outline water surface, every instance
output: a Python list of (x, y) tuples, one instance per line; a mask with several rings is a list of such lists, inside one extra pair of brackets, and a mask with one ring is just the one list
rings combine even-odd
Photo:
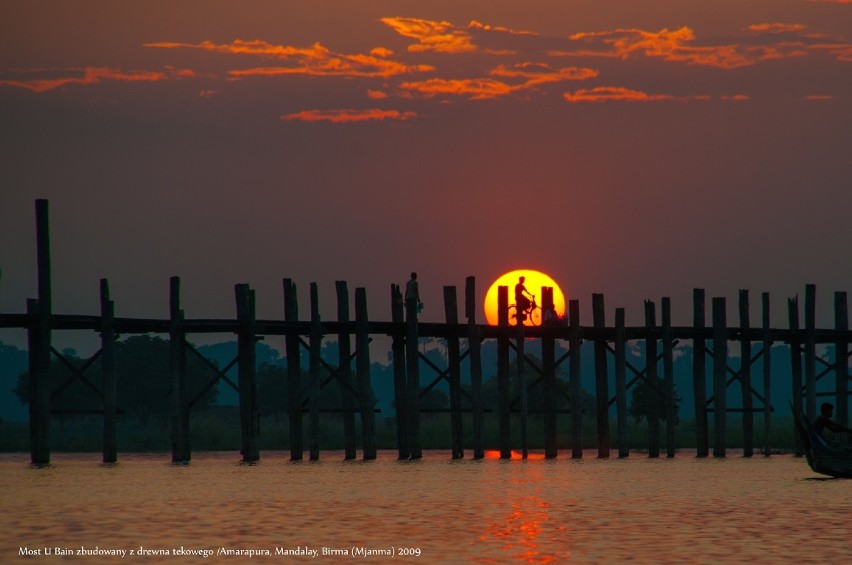
[[(240, 465), (238, 454), (230, 453), (196, 453), (190, 466), (171, 465), (168, 454), (124, 454), (116, 466), (101, 465), (98, 454), (54, 454), (50, 468), (29, 468), (26, 454), (0, 454), (0, 563), (76, 562), (81, 563), (194, 563), (390, 561), (440, 563), (852, 563), (849, 523), (852, 481), (824, 478), (811, 472), (804, 460), (787, 455), (698, 459), (686, 452), (673, 459), (649, 459), (638, 453), (627, 459), (597, 460), (591, 451), (580, 461), (561, 453), (557, 460), (450, 460), (449, 452), (427, 452), (421, 462), (397, 462), (394, 452), (381, 452), (377, 461), (342, 461), (342, 453), (324, 452), (319, 462), (290, 462), (286, 452), (263, 453), (259, 465)], [(233, 550), (268, 550), (272, 555), (238, 556)], [(141, 556), (128, 554), (140, 548), (154, 552)], [(31, 557), (21, 555), (21, 548), (42, 553)], [(128, 551), (123, 558), (107, 552)], [(297, 554), (315, 551), (315, 558)]]

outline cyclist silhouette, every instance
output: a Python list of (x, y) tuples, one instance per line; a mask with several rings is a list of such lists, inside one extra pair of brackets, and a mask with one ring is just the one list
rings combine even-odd
[[(518, 283), (515, 286), (515, 296), (516, 314), (522, 322), (525, 317), (525, 313), (530, 307), (534, 300), (534, 296), (524, 287), (525, 277), (521, 276)], [(527, 298), (528, 295), (531, 298)]]

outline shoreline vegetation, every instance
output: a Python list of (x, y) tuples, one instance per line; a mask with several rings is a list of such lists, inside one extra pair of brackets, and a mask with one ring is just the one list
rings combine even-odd
[[(216, 451), (239, 451), (241, 442), (238, 408), (230, 406), (217, 406), (191, 415), (190, 432), (190, 445), (193, 452)], [(57, 452), (100, 452), (102, 448), (102, 417), (88, 416), (52, 417), (50, 436), (51, 450)], [(153, 419), (143, 427), (134, 418), (119, 416), (117, 441), (119, 453), (171, 451), (169, 425), (159, 419)], [(450, 414), (422, 414), (421, 419), (421, 441), (423, 449), (442, 450), (451, 448)], [(289, 450), (289, 425), (286, 416), (261, 416), (259, 446), (262, 451)], [(0, 421), (0, 453), (29, 452), (29, 423)], [(788, 453), (794, 451), (795, 441), (792, 417), (780, 416), (772, 420), (770, 453)], [(336, 451), (344, 448), (342, 419), (331, 417), (320, 422), (319, 445), (321, 451)], [(395, 421), (392, 416), (376, 418), (376, 441), (378, 450), (393, 450), (397, 449)], [(676, 449), (681, 452), (695, 449), (695, 420), (678, 423), (675, 438)], [(631, 420), (628, 443), (631, 451), (640, 453), (648, 449), (648, 429), (646, 422), (636, 423)], [(528, 446), (530, 450), (544, 450), (543, 421), (531, 416), (528, 422)], [(483, 432), (486, 449), (499, 449), (497, 417), (487, 415)], [(727, 429), (727, 448), (734, 450), (742, 449), (742, 428), (739, 422), (731, 421)], [(570, 449), (570, 415), (560, 415), (558, 445), (560, 450)], [(583, 449), (597, 448), (594, 422), (584, 417)], [(755, 421), (754, 440), (754, 455), (762, 455), (765, 446), (763, 425)], [(464, 418), (465, 450), (472, 447), (472, 427), (470, 416)], [(521, 446), (519, 424), (512, 420), (513, 449), (519, 450)], [(617, 436), (613, 434), (611, 440), (612, 458), (617, 456)], [(359, 428), (356, 434), (359, 451), (361, 437)], [(616, 430), (616, 422), (612, 421), (610, 430)], [(711, 440), (714, 432), (710, 421)]]

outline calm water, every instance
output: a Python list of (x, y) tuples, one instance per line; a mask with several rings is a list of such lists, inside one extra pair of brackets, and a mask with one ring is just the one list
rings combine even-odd
[[(344, 462), (340, 453), (323, 452), (321, 462), (289, 462), (287, 453), (264, 453), (258, 466), (239, 465), (235, 453), (197, 453), (190, 466), (172, 466), (167, 454), (124, 455), (117, 466), (101, 466), (98, 454), (54, 454), (51, 468), (30, 469), (27, 454), (0, 455), (0, 563), (76, 562), (81, 563), (280, 563), (353, 561), (352, 556), (322, 555), (323, 548), (350, 552), (361, 547), (374, 553), (354, 561), (432, 563), (852, 563), (852, 539), (849, 526), (852, 480), (824, 480), (810, 471), (803, 460), (783, 455), (749, 458), (697, 459), (687, 452), (671, 460), (650, 460), (637, 453), (625, 460), (596, 460), (593, 452), (576, 462), (562, 454), (554, 461), (450, 460), (448, 452), (428, 452), (420, 462), (397, 462), (393, 452), (383, 452), (376, 462)], [(170, 556), (109, 556), (101, 552), (140, 549), (169, 551)], [(216, 556), (220, 548), (268, 550), (272, 556)], [(319, 557), (275, 555), (276, 550), (319, 551)], [(82, 547), (102, 554), (56, 556), (56, 549), (77, 551)], [(210, 550), (212, 557), (173, 554), (182, 548), (184, 552)], [(21, 547), (41, 551), (41, 556), (21, 557)], [(420, 557), (401, 555), (407, 549)]]

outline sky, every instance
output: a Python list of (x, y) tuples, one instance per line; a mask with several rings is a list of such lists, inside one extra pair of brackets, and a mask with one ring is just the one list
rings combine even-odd
[(832, 326), (833, 291), (852, 291), (852, 183), (852, 1), (764, 0), (651, 1), (510, 0), (219, 1), (0, 1), (0, 312), (25, 312), (25, 299), (36, 296), (34, 199), (50, 199), (55, 313), (97, 314), (99, 279), (108, 278), (118, 316), (167, 318), (169, 276), (180, 275), (187, 318), (234, 317), (234, 284), (249, 283), (256, 291), (259, 318), (283, 318), (282, 278), (295, 280), (306, 317), (309, 283), (318, 283), (323, 318), (336, 318), (335, 280), (366, 288), (371, 319), (390, 319), (390, 284), (404, 284), (412, 270), (419, 273), (425, 321), (443, 321), (442, 287), (455, 284), (462, 298), (466, 276), (476, 276), (479, 297), (500, 274), (518, 268), (535, 268), (555, 278), (568, 298), (580, 299), (582, 324), (591, 324), (591, 293), (604, 293), (609, 324), (617, 307), (626, 307), (628, 323), (642, 324), (643, 300), (671, 296), (675, 325), (691, 324), (693, 287), (726, 298), (734, 321), (738, 289), (750, 289), (754, 324), (759, 321), (760, 292), (772, 294), (773, 326), (786, 327), (786, 299), (815, 282), (821, 324)]

